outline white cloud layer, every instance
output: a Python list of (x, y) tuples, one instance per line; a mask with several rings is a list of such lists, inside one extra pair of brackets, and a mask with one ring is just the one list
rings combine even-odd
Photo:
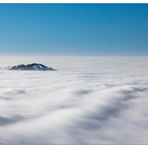
[(16, 57), (1, 57), (1, 62), (0, 66), (3, 67), (15, 64), (37, 62), (42, 63), (57, 69), (59, 71), (43, 72), (37, 72), (10, 71), (2, 69), (0, 71), (0, 144), (148, 144), (148, 91), (148, 57)]

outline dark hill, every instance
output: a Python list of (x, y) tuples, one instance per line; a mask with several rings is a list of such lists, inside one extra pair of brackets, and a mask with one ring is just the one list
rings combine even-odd
[(52, 68), (44, 65), (43, 64), (33, 63), (31, 64), (26, 64), (28, 65), (23, 64), (14, 66), (7, 68), (10, 70), (22, 70), (29, 71), (27, 70), (36, 71), (52, 71), (56, 70)]

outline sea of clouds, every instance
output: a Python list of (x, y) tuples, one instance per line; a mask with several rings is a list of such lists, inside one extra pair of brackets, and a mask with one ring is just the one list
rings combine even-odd
[[(30, 56), (26, 57), (10, 56), (1, 56), (0, 71), (0, 144), (148, 144), (148, 57), (63, 57), (47, 57), (42, 56), (34, 57)], [(2, 68), (17, 64), (28, 63), (32, 63), (35, 62), (41, 63), (57, 69), (57, 71), (10, 71)]]

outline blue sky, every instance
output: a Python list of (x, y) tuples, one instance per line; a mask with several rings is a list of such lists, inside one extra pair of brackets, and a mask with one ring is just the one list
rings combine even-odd
[(148, 55), (148, 4), (0, 4), (0, 54), (31, 54), (54, 55)]

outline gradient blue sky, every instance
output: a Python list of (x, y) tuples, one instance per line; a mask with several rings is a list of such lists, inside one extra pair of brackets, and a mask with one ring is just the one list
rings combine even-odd
[(28, 54), (63, 55), (148, 55), (148, 4), (0, 4), (0, 54)]

